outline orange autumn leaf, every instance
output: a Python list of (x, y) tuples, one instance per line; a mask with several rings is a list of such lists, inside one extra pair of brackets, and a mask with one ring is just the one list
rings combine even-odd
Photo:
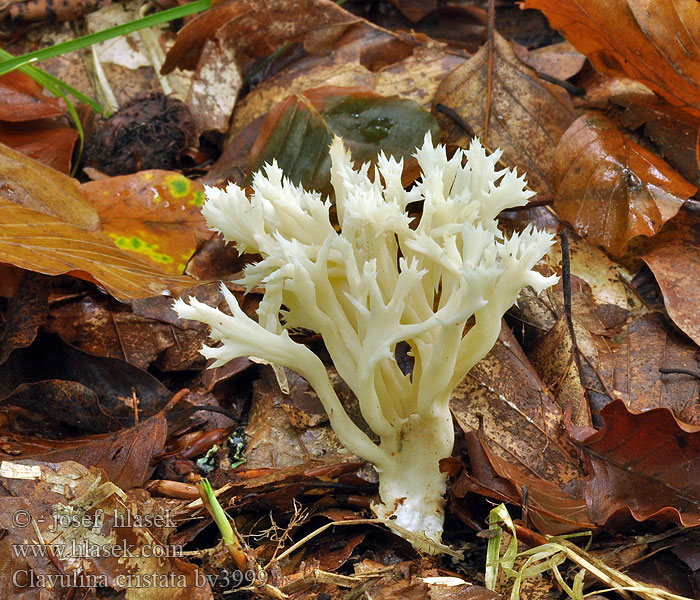
[(82, 190), (99, 213), (104, 231), (120, 249), (147, 262), (160, 271), (172, 275), (182, 274), (187, 263), (202, 239), (211, 236), (200, 210), (204, 200), (204, 188), (202, 184), (191, 181), (179, 173), (157, 170), (150, 170), (129, 175), (100, 179), (83, 185)]
[(645, 0), (525, 0), (522, 9), (539, 9), (546, 15), (552, 27), (560, 31), (579, 51), (587, 56), (598, 70), (613, 77), (623, 75), (639, 81), (659, 94), (672, 104), (700, 110), (700, 62), (697, 57), (700, 43), (700, 20), (698, 16), (698, 4), (693, 0), (680, 0), (673, 2)]
[(20, 123), (6, 123), (0, 122), (0, 142), (12, 148), (18, 152), (43, 164), (66, 174), (70, 172), (74, 146), (79, 137), (77, 130), (49, 119)]
[(700, 216), (685, 210), (665, 226), (661, 232), (652, 241), (642, 257), (653, 273), (660, 287), (668, 314), (675, 324), (697, 344), (700, 345), (700, 322), (697, 317), (700, 306), (700, 287), (697, 283), (700, 279)]
[(602, 246), (611, 253), (619, 256), (625, 253), (629, 240), (638, 235), (653, 236), (661, 229), (662, 225), (676, 214), (685, 200), (694, 194), (697, 188), (684, 179), (660, 158), (628, 139), (606, 118), (595, 113), (586, 113), (574, 122), (562, 137), (556, 149), (554, 159), (555, 198), (554, 207), (560, 218), (569, 222), (578, 234), (588, 238), (591, 243)]
[(58, 99), (47, 96), (43, 87), (28, 76), (18, 71), (14, 71), (0, 77), (0, 121), (15, 122), (23, 122), (63, 115), (65, 111)]

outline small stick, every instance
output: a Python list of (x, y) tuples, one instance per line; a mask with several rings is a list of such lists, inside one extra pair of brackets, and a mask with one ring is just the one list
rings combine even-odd
[(488, 7), (487, 44), (487, 75), (486, 98), (485, 117), (483, 139), (485, 145), (488, 145), (488, 137), (492, 103), (493, 79), (493, 66), (495, 17), (495, 0), (489, 0)]
[(454, 121), (466, 132), (468, 136), (472, 138), (477, 137), (473, 129), (469, 123), (453, 108), (440, 103), (438, 103), (435, 108), (438, 111), (444, 114), (450, 118)]
[(700, 371), (679, 367), (659, 367), (659, 372), (663, 374), (684, 374), (692, 376), (700, 379)]

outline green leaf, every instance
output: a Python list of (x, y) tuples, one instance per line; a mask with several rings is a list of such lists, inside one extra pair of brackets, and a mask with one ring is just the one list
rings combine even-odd
[(439, 134), (439, 128), (431, 114), (414, 101), (395, 97), (388, 98), (360, 88), (323, 87), (288, 97), (273, 108), (268, 115), (251, 153), (249, 173), (253, 173), (274, 159), (293, 182), (325, 194), (330, 193), (330, 160), (327, 151), (334, 135), (342, 136), (356, 164), (374, 160), (381, 151), (398, 159), (409, 157), (422, 142), (426, 132), (430, 131), (435, 140)]

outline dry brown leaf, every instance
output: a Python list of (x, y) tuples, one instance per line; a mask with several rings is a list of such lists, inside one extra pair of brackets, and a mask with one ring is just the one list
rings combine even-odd
[(196, 329), (182, 329), (158, 320), (145, 318), (131, 311), (128, 306), (114, 301), (103, 295), (91, 294), (70, 301), (59, 302), (52, 306), (45, 330), (57, 333), (65, 341), (90, 354), (120, 359), (145, 370), (158, 358), (157, 367), (164, 371), (191, 369), (203, 366), (204, 359), (198, 352), (207, 340), (207, 331)]
[(568, 42), (564, 41), (539, 48), (529, 52), (524, 46), (512, 42), (514, 50), (520, 59), (539, 73), (545, 74), (560, 80), (566, 80), (575, 75), (580, 71), (586, 61), (586, 57), (580, 53)]
[[(302, 409), (294, 403), (293, 398), (284, 397), (271, 370), (267, 368), (262, 372), (262, 377), (254, 386), (254, 392), (246, 429), (248, 440), (246, 454), (248, 467), (263, 467), (286, 468), (308, 463), (313, 459), (328, 458), (337, 460), (343, 457), (344, 451), (326, 420), (317, 397), (305, 381), (289, 371), (288, 376), (291, 380), (293, 396), (308, 394), (310, 406), (316, 405), (315, 409), (319, 418), (315, 420), (315, 425), (297, 429), (292, 424), (303, 425)], [(307, 406), (303, 411), (309, 418), (311, 409)]]
[(209, 10), (198, 16), (179, 32), (177, 40), (168, 53), (162, 69), (162, 73), (168, 73), (176, 67), (194, 69), (208, 40), (232, 40), (237, 63), (243, 67), (251, 66), (251, 61), (269, 56), (284, 44), (304, 39), (306, 49), (310, 51), (319, 48), (328, 49), (350, 24), (361, 20), (329, 0), (271, 0), (263, 3), (252, 0), (230, 0), (218, 2)]
[(333, 52), (322, 56), (310, 56), (297, 61), (277, 75), (266, 80), (249, 94), (237, 105), (232, 126), (232, 135), (236, 134), (257, 118), (266, 114), (273, 105), (292, 94), (323, 86), (362, 87), (381, 95), (413, 99), (424, 107), (430, 104), (441, 80), (455, 68), (466, 61), (463, 57), (445, 52), (445, 45), (416, 37), (398, 36), (372, 28), (363, 21), (353, 26), (338, 43)]
[(161, 412), (131, 428), (112, 433), (72, 438), (67, 441), (36, 439), (23, 437), (11, 444), (20, 454), (9, 455), (0, 453), (3, 459), (9, 461), (29, 459), (55, 463), (66, 461), (73, 461), (88, 467), (98, 467), (104, 470), (111, 481), (123, 489), (129, 489), (143, 486), (153, 472), (151, 462), (154, 456), (162, 452), (167, 434), (167, 425), (165, 414)]
[(524, 472), (555, 484), (565, 484), (582, 476), (577, 450), (568, 439), (562, 427), (564, 412), (549, 394), (508, 328), (503, 326), (499, 340), (486, 358), (476, 365), (452, 394), (450, 404), (452, 412), (460, 426), (466, 432), (482, 428), (492, 451), (503, 459), (516, 465)]
[(629, 412), (621, 400), (616, 400), (607, 405), (601, 413), (606, 422), (604, 428), (590, 436), (583, 434), (577, 436), (591, 465), (592, 476), (586, 483), (585, 493), (591, 521), (603, 525), (617, 513), (631, 514), (638, 522), (652, 518), (672, 521), (687, 527), (697, 526), (700, 522), (700, 428), (679, 423), (668, 409), (657, 408), (639, 414)]
[(97, 283), (118, 299), (143, 298), (162, 294), (175, 295), (182, 289), (193, 285), (197, 282), (191, 278), (168, 276), (116, 248), (110, 239), (98, 232), (90, 232), (52, 216), (14, 204), (0, 197), (0, 262), (6, 262), (22, 268), (51, 275), (68, 274)]
[(621, 335), (616, 338), (614, 382), (614, 388), (630, 410), (637, 412), (663, 407), (669, 409), (679, 421), (700, 426), (700, 407), (697, 401), (700, 385), (698, 378), (690, 374), (680, 372), (663, 374), (658, 369), (667, 368), (700, 372), (697, 346), (668, 325), (659, 314), (649, 314), (630, 323)]
[[(492, 150), (499, 146), (503, 151), (503, 159), (508, 165), (515, 166), (526, 172), (529, 186), (538, 192), (552, 193), (552, 165), (555, 147), (561, 136), (575, 118), (574, 109), (565, 91), (557, 86), (541, 81), (532, 69), (521, 63), (506, 40), (496, 32), (494, 42), (493, 71), (493, 89), (489, 139), (484, 141)], [(484, 46), (464, 64), (453, 71), (440, 84), (433, 101), (455, 110), (477, 135), (482, 136), (486, 111), (486, 91), (488, 64), (488, 46)], [(469, 136), (460, 126), (443, 115), (439, 121), (450, 141), (461, 146), (468, 146)]]
[(697, 57), (700, 44), (700, 21), (697, 14), (697, 4), (692, 0), (682, 0), (674, 2), (659, 2), (650, 0), (526, 0), (521, 8), (538, 9), (544, 12), (552, 27), (562, 32), (577, 49), (588, 57), (597, 69), (610, 76), (625, 75), (641, 82), (661, 95), (673, 104), (700, 109), (700, 62)]
[(674, 323), (700, 346), (700, 321), (698, 317), (698, 307), (700, 307), (700, 243), (700, 217), (683, 211), (664, 226), (660, 233), (651, 241), (649, 249), (642, 257), (654, 274), (663, 293), (665, 306)]
[(72, 128), (53, 120), (42, 120), (28, 123), (14, 124), (0, 123), (0, 142), (33, 159), (62, 173), (68, 174), (71, 169), (73, 150), (78, 137), (78, 132)]
[(590, 112), (581, 116), (563, 135), (556, 149), (554, 160), (555, 190), (555, 209), (560, 217), (572, 224), (576, 232), (615, 255), (624, 255), (629, 240), (639, 235), (654, 236), (664, 223), (676, 214), (685, 200), (694, 194), (697, 188), (686, 181), (660, 158), (628, 139), (609, 121), (601, 115)]
[(50, 215), (81, 228), (92, 231), (99, 227), (99, 217), (93, 206), (83, 198), (78, 181), (27, 157), (0, 143), (0, 199), (24, 207)]
[(652, 141), (662, 157), (685, 178), (696, 186), (700, 185), (700, 172), (696, 152), (697, 133), (700, 126), (700, 117), (691, 114), (687, 111), (670, 105), (656, 98), (645, 95), (633, 95), (618, 99), (617, 103), (627, 107), (621, 118), (622, 125), (630, 130), (635, 130), (643, 126), (645, 135)]

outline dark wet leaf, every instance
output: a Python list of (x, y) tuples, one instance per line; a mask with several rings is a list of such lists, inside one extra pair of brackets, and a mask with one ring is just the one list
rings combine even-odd
[(165, 405), (171, 394), (155, 377), (120, 360), (93, 356), (76, 349), (52, 335), (46, 335), (38, 338), (31, 347), (14, 352), (8, 361), (0, 367), (0, 396), (5, 404), (15, 404), (33, 412), (45, 414), (83, 431), (98, 432), (111, 431), (134, 423), (136, 414), (142, 419), (153, 415)]
[(5, 321), (0, 340), (0, 365), (5, 362), (12, 352), (16, 349), (29, 347), (36, 337), (39, 327), (44, 324), (48, 312), (49, 278), (40, 274), (26, 271), (22, 277), (17, 291), (10, 302), (8, 309), (5, 315)]
[(341, 136), (357, 164), (373, 160), (380, 151), (399, 159), (409, 157), (422, 142), (426, 132), (430, 131), (437, 142), (439, 132), (436, 122), (430, 114), (413, 101), (399, 98), (385, 98), (371, 91), (354, 88), (325, 87), (307, 91), (301, 95), (291, 96), (271, 110), (251, 152), (250, 173), (275, 159), (284, 172), (294, 183), (326, 193), (330, 192), (330, 160), (327, 150), (334, 134)]

